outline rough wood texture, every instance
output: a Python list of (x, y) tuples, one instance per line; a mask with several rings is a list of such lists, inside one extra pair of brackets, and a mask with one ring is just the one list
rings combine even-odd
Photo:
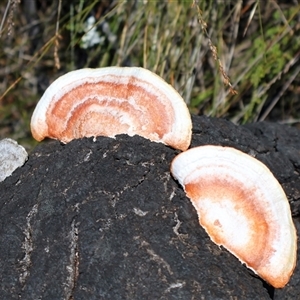
[[(154, 143), (142, 138), (122, 135), (114, 139), (99, 137), (95, 143), (92, 138), (72, 141), (65, 146), (56, 141), (41, 144), (29, 155), (29, 159), (22, 168), (17, 170), (0, 185), (0, 267), (0, 299), (214, 299), (296, 299), (300, 292), (300, 271), (298, 267), (285, 289), (275, 290), (267, 285), (225, 250), (213, 244), (198, 223), (196, 213), (183, 191), (170, 175), (169, 168), (172, 159), (179, 152), (161, 144)], [(228, 145), (254, 155), (268, 165), (287, 193), (293, 212), (295, 225), (299, 230), (299, 203), (300, 133), (295, 129), (274, 124), (262, 123), (238, 127), (225, 120), (194, 116), (194, 130), (192, 146), (207, 144)]]

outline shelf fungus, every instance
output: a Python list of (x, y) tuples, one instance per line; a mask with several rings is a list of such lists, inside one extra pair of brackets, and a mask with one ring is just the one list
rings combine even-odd
[(56, 79), (47, 89), (35, 108), (31, 121), (31, 129), (33, 137), (40, 142), (46, 137), (57, 139), (64, 143), (78, 138), (96, 136), (106, 136), (113, 137), (118, 134), (139, 135), (156, 142), (161, 142), (177, 149), (185, 150), (190, 146), (192, 122), (188, 109), (183, 99), (174, 88), (157, 75), (145, 69), (136, 67), (108, 67), (96, 69), (82, 69), (70, 72)]
[(28, 158), (28, 155), (25, 149), (15, 141), (11, 139), (7, 138), (6, 138), (0, 141), (0, 182), (4, 181), (7, 177), (11, 175), (16, 169), (22, 166)]
[(180, 154), (172, 161), (171, 170), (174, 177), (183, 186), (186, 193), (198, 213), (199, 221), (210, 237), (212, 241), (218, 245), (222, 245), (263, 279), (276, 288), (283, 288), (290, 279), (296, 264), (297, 239), (296, 232), (292, 219), (289, 203), (283, 190), (268, 168), (256, 159), (240, 151), (229, 147), (211, 146), (207, 145), (193, 148)]

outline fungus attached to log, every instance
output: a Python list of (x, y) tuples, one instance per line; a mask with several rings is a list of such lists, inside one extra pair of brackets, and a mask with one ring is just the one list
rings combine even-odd
[(179, 154), (173, 161), (171, 165), (171, 171), (173, 175), (184, 188), (187, 195), (198, 213), (199, 221), (213, 241), (218, 245), (222, 245), (262, 278), (276, 288), (283, 288), (290, 279), (296, 264), (296, 231), (293, 223), (289, 204), (283, 189), (267, 167), (256, 159), (240, 151), (229, 147), (211, 146), (200, 146)]
[(118, 134), (139, 135), (156, 142), (161, 142), (177, 149), (185, 150), (190, 146), (192, 122), (188, 109), (183, 99), (174, 88), (157, 75), (143, 68), (131, 67), (109, 67), (96, 69), (82, 69), (70, 72), (60, 77), (50, 85), (38, 103), (31, 120), (31, 130), (34, 138), (39, 141), (47, 137), (57, 139), (65, 143), (78, 138), (104, 135), (112, 137)]

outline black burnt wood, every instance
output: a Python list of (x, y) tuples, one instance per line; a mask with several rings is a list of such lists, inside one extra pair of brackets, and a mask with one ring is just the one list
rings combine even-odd
[[(99, 137), (94, 141), (90, 138), (73, 141), (66, 145), (53, 141), (41, 143), (29, 156), (29, 160), (0, 185), (0, 299), (182, 299), (296, 299), (300, 293), (300, 271), (297, 267), (288, 285), (284, 288), (275, 290), (248, 269), (226, 250), (215, 245), (199, 225), (196, 213), (181, 187), (171, 176), (169, 171), (170, 163), (179, 152), (162, 144), (154, 143), (137, 136), (131, 137), (120, 135), (115, 139)], [(289, 199), (293, 213), (295, 225), (299, 230), (300, 156), (300, 135), (298, 130), (285, 126), (268, 123), (260, 123), (244, 126), (236, 126), (226, 120), (203, 117), (193, 117), (194, 124), (192, 146), (209, 144), (232, 146), (256, 157), (267, 164), (282, 185)]]

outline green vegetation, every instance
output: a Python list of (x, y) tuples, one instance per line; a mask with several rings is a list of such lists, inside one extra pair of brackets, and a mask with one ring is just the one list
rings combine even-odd
[[(192, 113), (227, 118), (238, 124), (263, 120), (277, 121), (296, 125), (300, 123), (300, 38), (300, 6), (286, 1), (199, 0), (165, 1), (142, 0), (134, 1), (86, 0), (66, 1), (58, 0), (54, 1), (8, 0), (0, 4), (1, 27), (0, 34), (0, 138), (9, 137), (16, 139), (29, 149), (36, 145), (31, 137), (29, 126), (31, 115), (36, 103), (50, 83), (59, 76), (69, 71), (84, 67), (125, 66), (141, 66), (149, 69), (161, 76), (175, 88), (184, 98)], [(88, 18), (94, 15), (94, 23)], [(88, 30), (87, 19), (91, 23)]]

